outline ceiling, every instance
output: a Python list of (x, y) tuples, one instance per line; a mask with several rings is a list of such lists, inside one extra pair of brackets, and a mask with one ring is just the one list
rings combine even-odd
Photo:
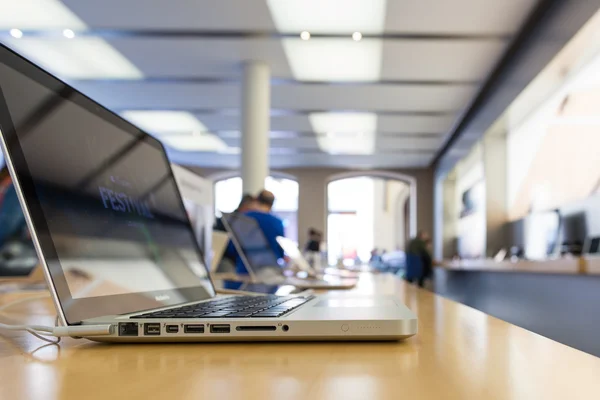
[[(276, 167), (336, 166), (360, 168), (415, 168), (428, 166), (445, 143), (535, 6), (538, 0), (272, 0), (265, 1), (233, 0), (63, 0), (70, 26), (63, 26), (42, 14), (33, 16), (31, 11), (56, 6), (57, 0), (20, 0), (22, 5), (0, 17), (0, 40), (64, 79), (81, 91), (116, 112), (135, 111), (183, 111), (193, 114), (206, 132), (217, 136), (228, 148), (212, 152), (169, 149), (170, 156), (175, 162), (207, 167), (234, 167), (239, 166), (241, 85), (242, 67), (245, 61), (262, 60), (271, 67), (271, 166)], [(319, 138), (330, 133), (316, 130), (310, 118), (317, 113), (338, 116), (373, 115), (371, 154), (337, 153), (323, 147)], [(61, 64), (53, 62), (67, 56), (91, 71), (100, 71), (95, 75), (77, 74), (72, 68), (61, 74)], [(294, 60), (291, 48), (309, 45), (323, 47), (319, 51), (306, 47), (303, 60)], [(301, 25), (313, 35), (308, 42), (300, 39)], [(101, 62), (111, 59), (110, 73), (102, 75)], [(73, 29), (75, 37), (69, 40), (59, 33), (65, 28)], [(112, 53), (102, 59), (93, 58), (107, 47)], [(363, 38), (355, 43), (352, 38), (353, 31), (361, 31)], [(0, 9), (11, 10), (8, 0), (0, 0)], [(291, 11), (278, 9), (284, 3), (294, 3)], [(52, 49), (50, 62), (38, 55)], [(17, 28), (24, 35), (17, 39), (10, 30)], [(124, 76), (119, 75), (115, 65), (123, 65)], [(316, 74), (310, 75), (307, 68), (316, 69)]]

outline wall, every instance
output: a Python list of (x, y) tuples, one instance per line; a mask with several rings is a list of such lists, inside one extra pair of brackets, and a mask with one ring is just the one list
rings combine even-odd
[(404, 249), (404, 203), (408, 195), (407, 185), (402, 182), (396, 181), (387, 181), (383, 179), (374, 179), (374, 195), (373, 242), (376, 248), (392, 251), (398, 249)]
[[(456, 175), (454, 211), (454, 216), (457, 220), (456, 225), (458, 254), (462, 257), (471, 258), (485, 257), (486, 246), (485, 239), (486, 241), (485, 181), (485, 177), (483, 157), (483, 146), (479, 143), (474, 146), (469, 155), (459, 162), (455, 168)], [(467, 213), (466, 212), (463, 196), (468, 190), (471, 200), (474, 205), (473, 209)]]
[(507, 152), (506, 133), (503, 127), (504, 123), (500, 122), (489, 132), (484, 136), (483, 143), (483, 158), (486, 187), (485, 211), (486, 215), (486, 252), (488, 257), (493, 257), (501, 249), (507, 247), (508, 239), (506, 228), (506, 224), (508, 220), (507, 189)]
[[(292, 175), (298, 180), (299, 188), (298, 228), (300, 244), (304, 241), (310, 227), (321, 230), (326, 236), (327, 204), (327, 184), (333, 175), (350, 172), (355, 170), (332, 168), (297, 168), (295, 169), (284, 169), (276, 171)], [(417, 183), (417, 228), (433, 233), (433, 169), (417, 169), (391, 170), (384, 171), (403, 174), (415, 178)], [(206, 177), (225, 172), (221, 169), (190, 167), (194, 172)], [(367, 176), (369, 171), (364, 171)]]
[(449, 259), (453, 257), (457, 254), (458, 218), (456, 212), (457, 207), (456, 202), (456, 173), (450, 173), (440, 185), (441, 189), (442, 217), (441, 232), (441, 241), (436, 250), (436, 258), (442, 257), (445, 259)]

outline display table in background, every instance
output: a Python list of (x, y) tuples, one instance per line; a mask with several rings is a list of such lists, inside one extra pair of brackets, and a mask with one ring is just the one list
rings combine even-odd
[(457, 260), (443, 260), (436, 265), (448, 269), (457, 270), (482, 271), (490, 271), (503, 272), (501, 271), (514, 272), (543, 273), (560, 274), (575, 274), (584, 273), (580, 257), (564, 257), (560, 258), (552, 259), (541, 261), (520, 260), (516, 261), (502, 261), (498, 262), (491, 259)]

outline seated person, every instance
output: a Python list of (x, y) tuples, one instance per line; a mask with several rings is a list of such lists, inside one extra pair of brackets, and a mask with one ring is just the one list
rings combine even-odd
[(33, 245), (26, 224), (25, 217), (22, 211), (15, 188), (6, 166), (0, 172), (0, 276), (24, 276), (28, 275), (37, 263), (37, 259)]
[[(244, 214), (256, 220), (258, 223), (275, 254), (278, 259), (284, 258), (284, 251), (275, 239), (279, 236), (285, 236), (283, 221), (271, 212), (273, 205), (275, 201), (275, 197), (272, 192), (263, 189), (255, 200), (253, 209)], [(241, 274), (249, 274), (239, 256), (237, 256), (236, 273)]]
[[(217, 268), (217, 272), (222, 273), (228, 273), (236, 271), (237, 253), (232, 243), (230, 242), (224, 253), (220, 262)], [(252, 210), (254, 205), (255, 200), (253, 196), (246, 193), (242, 198), (237, 208), (233, 213), (243, 213)], [(213, 226), (213, 230), (217, 231), (226, 232), (226, 230), (221, 218), (218, 218)]]
[[(255, 200), (253, 196), (248, 194), (244, 194), (237, 208), (233, 213), (244, 213), (253, 209), (254, 204)], [(218, 217), (212, 229), (216, 231), (226, 232), (225, 226), (223, 224), (221, 216), (219, 219)]]

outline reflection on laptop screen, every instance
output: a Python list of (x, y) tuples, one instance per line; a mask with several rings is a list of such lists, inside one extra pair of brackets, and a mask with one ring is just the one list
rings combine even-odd
[(242, 250), (254, 272), (256, 272), (261, 268), (278, 266), (278, 261), (276, 256), (265, 236), (257, 221), (252, 218), (239, 214), (224, 215), (234, 236)]
[[(117, 124), (109, 122), (101, 114), (104, 110), (89, 111), (71, 99), (78, 94), (55, 83), (62, 96), (5, 64), (0, 63), (0, 112), (9, 112), (48, 227), (47, 235), (56, 249), (57, 260), (61, 266), (73, 298), (90, 297), (167, 290), (188, 287), (210, 286), (204, 265), (176, 188), (166, 156), (155, 140), (143, 134), (133, 135)], [(83, 276), (87, 284), (81, 285)]]

